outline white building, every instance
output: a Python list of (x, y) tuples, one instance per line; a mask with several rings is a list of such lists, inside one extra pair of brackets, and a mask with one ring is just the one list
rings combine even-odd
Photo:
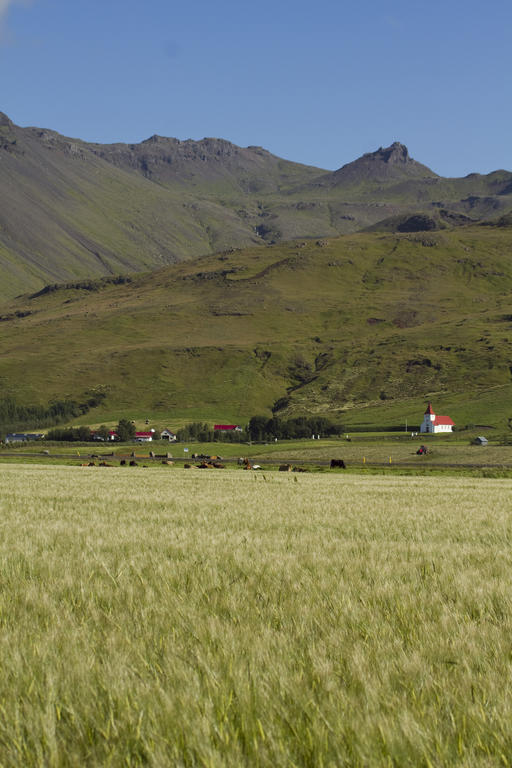
[(436, 415), (433, 410), (430, 401), (424, 415), (424, 419), (421, 425), (420, 430), (421, 433), (451, 433), (455, 425), (451, 418), (447, 416)]
[(6, 444), (11, 443), (16, 443), (40, 440), (44, 439), (44, 434), (36, 433), (10, 433), (6, 435), (5, 442)]
[(170, 442), (175, 442), (177, 439), (177, 435), (170, 430), (166, 428), (160, 433), (160, 438), (163, 440), (167, 440)]

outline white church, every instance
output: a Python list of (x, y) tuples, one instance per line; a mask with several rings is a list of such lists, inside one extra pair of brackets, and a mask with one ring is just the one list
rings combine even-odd
[(447, 416), (436, 415), (433, 410), (430, 401), (425, 412), (423, 421), (420, 428), (420, 433), (447, 433), (452, 432), (455, 425), (451, 418)]

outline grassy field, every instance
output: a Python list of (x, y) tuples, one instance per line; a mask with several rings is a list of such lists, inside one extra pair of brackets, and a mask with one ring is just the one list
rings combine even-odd
[[(121, 459), (131, 457), (132, 451), (139, 461), (149, 459), (150, 451), (161, 458), (167, 455), (178, 461), (177, 466), (183, 466), (183, 461), (192, 462), (192, 454), (219, 456), (228, 462), (245, 456), (267, 469), (274, 469), (284, 462), (290, 462), (296, 466), (303, 464), (311, 469), (326, 467), (332, 458), (345, 460), (347, 469), (359, 472), (379, 465), (391, 471), (406, 467), (418, 472), (444, 470), (503, 470), (512, 473), (512, 445), (501, 445), (496, 441), (484, 447), (472, 445), (467, 435), (458, 434), (439, 436), (419, 435), (415, 438), (399, 433), (371, 435), (353, 434), (348, 442), (345, 438), (327, 438), (319, 440), (285, 440), (267, 443), (168, 443), (161, 441), (142, 445), (128, 444), (68, 443), (28, 443), (24, 445), (2, 446), (0, 452), (0, 462), (32, 462), (80, 464), (93, 455), (117, 465)], [(421, 444), (428, 444), (428, 454), (418, 456), (416, 452)], [(148, 463), (159, 465), (160, 459)], [(43, 455), (41, 450), (47, 450), (49, 455)]]
[(0, 765), (5, 766), (360, 766), (508, 766), (512, 752), (510, 679), (512, 670), (512, 534), (509, 480), (262, 474), (229, 471), (214, 473), (81, 468), (3, 465), (0, 469), (2, 521), (0, 603), (2, 676), (0, 684)]

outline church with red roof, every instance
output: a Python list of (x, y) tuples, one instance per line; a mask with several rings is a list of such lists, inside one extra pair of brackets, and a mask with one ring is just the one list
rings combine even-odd
[(451, 417), (438, 415), (433, 411), (430, 401), (425, 412), (423, 421), (420, 428), (420, 433), (447, 433), (452, 432), (455, 425)]

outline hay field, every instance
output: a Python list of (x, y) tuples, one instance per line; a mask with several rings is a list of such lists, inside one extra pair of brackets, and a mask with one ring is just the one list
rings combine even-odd
[(267, 474), (164, 469), (110, 469), (1, 465), (0, 470), (0, 661), (0, 766), (12, 766), (434, 766), (507, 766), (512, 760), (512, 480)]
[[(289, 445), (283, 442), (277, 445), (271, 445), (261, 450), (259, 446), (252, 446), (253, 459), (263, 462), (271, 460), (276, 463), (290, 459), (297, 461), (328, 461), (333, 457), (345, 459), (348, 466), (358, 466), (363, 470), (365, 464), (389, 464), (389, 459), (395, 467), (403, 464), (421, 469), (446, 465), (477, 468), (488, 467), (507, 469), (512, 468), (512, 445), (490, 445), (483, 447), (471, 445), (466, 441), (462, 444), (440, 438), (434, 439), (421, 435), (414, 439), (391, 439), (375, 441), (366, 441), (362, 438), (357, 438), (351, 442), (340, 440), (322, 441), (315, 445), (315, 441), (291, 441)], [(429, 452), (426, 456), (418, 456), (416, 452), (421, 444), (427, 444)]]

